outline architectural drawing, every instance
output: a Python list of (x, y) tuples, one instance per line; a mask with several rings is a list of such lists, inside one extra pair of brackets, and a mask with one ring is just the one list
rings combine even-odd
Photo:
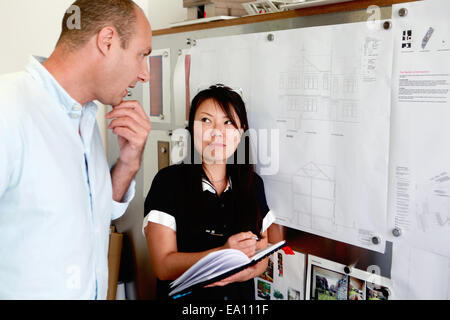
[[(333, 70), (333, 59), (331, 55), (310, 55), (301, 51), (299, 56), (291, 58), (291, 65), (289, 71), (280, 72), (278, 84), (280, 105), (282, 106), (280, 119), (288, 118), (292, 118), (296, 119), (295, 126), (290, 128), (296, 130), (301, 129), (301, 120), (313, 120), (343, 122), (348, 123), (359, 123), (360, 114), (359, 109), (360, 100), (359, 98), (360, 66), (355, 64), (344, 70)], [(346, 65), (353, 59), (346, 59)]]
[(319, 165), (311, 162), (300, 169), (292, 179), (294, 216), (298, 217), (297, 225), (306, 227), (325, 232), (334, 232), (336, 228), (335, 213), (335, 191), (336, 187), (335, 176), (335, 168), (331, 166)]
[[(272, 32), (274, 41), (267, 41), (267, 35), (263, 33), (242, 35), (229, 37), (200, 39), (192, 50), (191, 96), (197, 93), (196, 88), (202, 87), (206, 79), (211, 83), (225, 83), (235, 88), (242, 88), (248, 111), (250, 127), (261, 132), (279, 131), (278, 138), (262, 145), (263, 136), (258, 136), (258, 160), (255, 166), (265, 183), (267, 201), (277, 218), (278, 224), (383, 252), (385, 245), (383, 240), (378, 246), (360, 239), (359, 230), (363, 229), (380, 236), (385, 231), (381, 228), (386, 224), (387, 181), (390, 117), (390, 71), (392, 56), (392, 35), (384, 30), (368, 30), (366, 23), (358, 23)], [(270, 150), (270, 154), (279, 160), (278, 170), (266, 174), (267, 159), (259, 156), (263, 148)], [(221, 61), (213, 66), (209, 61)]]

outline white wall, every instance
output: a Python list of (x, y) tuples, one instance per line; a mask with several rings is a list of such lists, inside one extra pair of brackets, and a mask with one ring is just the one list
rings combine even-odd
[[(0, 74), (13, 72), (22, 70), (30, 54), (49, 56), (55, 45), (61, 30), (60, 26), (62, 17), (65, 11), (75, 0), (0, 0), (0, 38), (2, 42), (1, 49), (0, 70)], [(134, 0), (146, 13), (151, 23), (153, 30), (169, 27), (170, 23), (181, 21), (186, 19), (187, 10), (183, 6), (183, 0)]]
[(183, 7), (183, 0), (142, 0), (140, 1), (136, 1), (136, 3), (144, 2), (148, 2), (148, 16), (152, 26), (153, 30), (168, 28), (171, 23), (183, 21), (187, 19), (187, 9)]
[(0, 74), (13, 72), (22, 70), (28, 59), (30, 54), (45, 56), (49, 56), (55, 45), (61, 30), (60, 24), (65, 11), (73, 1), (71, 0), (16, 0), (14, 1), (0, 0), (0, 32), (2, 44), (2, 49), (0, 63)]
[[(15, 72), (22, 70), (26, 64), (30, 55), (38, 55), (48, 57), (52, 52), (61, 31), (61, 20), (65, 12), (75, 0), (0, 0), (0, 38), (2, 42), (1, 47), (0, 74)], [(183, 0), (136, 0), (135, 2), (144, 10), (151, 23), (153, 30), (166, 28), (170, 23), (185, 20), (187, 12), (182, 6)], [(106, 136), (106, 107), (101, 105), (97, 116), (104, 144), (107, 147)]]

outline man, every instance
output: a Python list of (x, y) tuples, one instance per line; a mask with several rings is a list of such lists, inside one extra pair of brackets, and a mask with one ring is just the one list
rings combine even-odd
[[(144, 148), (151, 126), (149, 119), (137, 101), (123, 102), (128, 87), (134, 87), (138, 81), (149, 82), (147, 58), (151, 51), (151, 28), (141, 9), (130, 0), (78, 0), (74, 4), (79, 10), (80, 28), (71, 28), (71, 16), (68, 12), (63, 19), (63, 29), (55, 50), (47, 60), (31, 57), (25, 72), (0, 77), (0, 299), (105, 299), (108, 285), (108, 268), (107, 257), (110, 222), (122, 216), (134, 195), (134, 177), (139, 169)], [(106, 117), (112, 121), (109, 127), (118, 137), (120, 156), (111, 172), (108, 167), (95, 116), (97, 109), (94, 100), (115, 107)]]

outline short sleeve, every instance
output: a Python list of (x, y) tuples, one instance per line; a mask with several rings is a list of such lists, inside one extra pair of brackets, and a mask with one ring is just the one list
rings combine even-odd
[(144, 219), (142, 229), (144, 235), (144, 230), (150, 221), (167, 227), (176, 232), (176, 218), (175, 214), (176, 212), (174, 202), (175, 201), (174, 194), (176, 185), (172, 185), (174, 182), (173, 172), (174, 168), (170, 167), (163, 169), (154, 177), (149, 193), (146, 198), (144, 206)]
[(260, 176), (256, 175), (255, 179), (256, 195), (259, 207), (261, 212), (261, 216), (263, 220), (261, 233), (263, 233), (274, 223), (276, 219), (275, 216), (268, 206), (266, 198), (264, 184), (263, 180)]

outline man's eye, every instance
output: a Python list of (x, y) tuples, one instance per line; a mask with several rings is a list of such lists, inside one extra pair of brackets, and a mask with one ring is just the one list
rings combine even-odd
[(233, 122), (230, 120), (228, 120), (224, 123), (227, 125), (233, 125)]
[(207, 118), (203, 118), (202, 121), (203, 122), (207, 123), (211, 123), (211, 121)]

